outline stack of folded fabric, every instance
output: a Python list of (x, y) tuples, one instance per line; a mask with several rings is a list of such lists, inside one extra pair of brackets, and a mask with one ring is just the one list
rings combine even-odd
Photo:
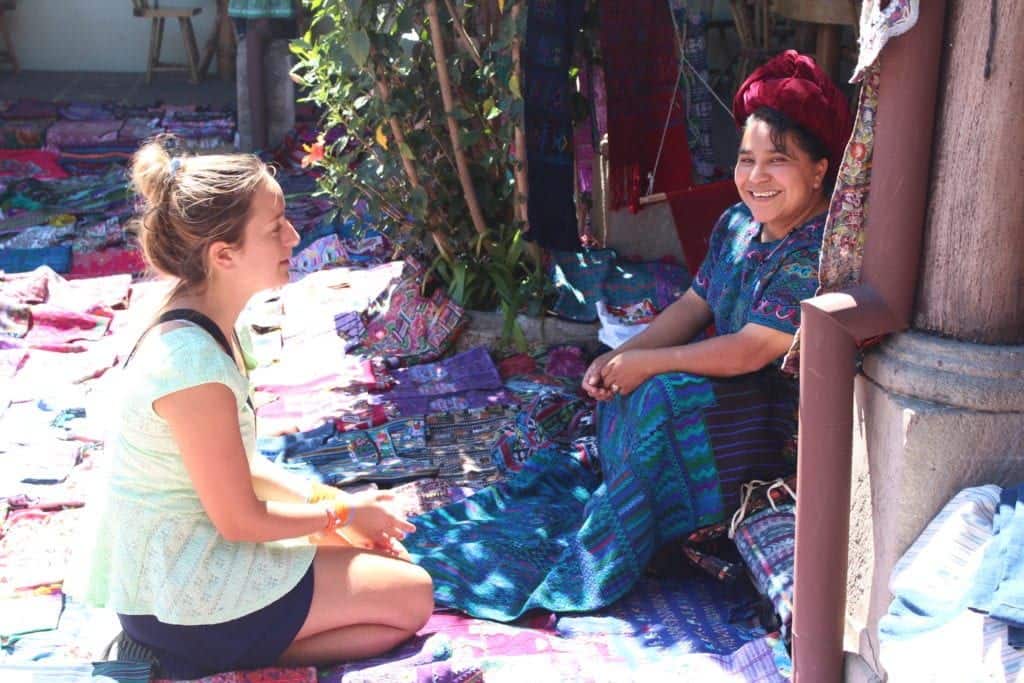
[(58, 113), (57, 106), (52, 103), (26, 99), (13, 102), (0, 103), (0, 147), (7, 149), (30, 149), (43, 147), (47, 128), (56, 120)]
[(235, 121), (233, 112), (228, 110), (222, 111), (191, 111), (175, 108), (164, 116), (162, 124), (164, 129), (181, 140), (187, 148), (196, 151), (202, 150), (207, 151), (234, 151)]

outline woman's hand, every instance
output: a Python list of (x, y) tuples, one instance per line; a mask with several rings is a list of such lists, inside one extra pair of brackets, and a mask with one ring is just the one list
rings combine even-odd
[(592, 398), (599, 401), (605, 401), (611, 398), (613, 394), (602, 381), (602, 369), (617, 355), (615, 350), (603, 354), (594, 359), (583, 376), (582, 383), (583, 390)]
[(394, 552), (394, 543), (404, 538), (406, 534), (415, 531), (415, 526), (407, 521), (403, 516), (394, 512), (391, 507), (393, 496), (390, 492), (373, 490), (347, 495), (345, 501), (349, 508), (349, 523), (338, 529), (338, 532), (351, 542), (354, 546), (377, 550), (390, 554)]
[(651, 366), (651, 352), (647, 350), (630, 350), (617, 354), (602, 366), (600, 384), (612, 395), (628, 395), (648, 379), (655, 374)]

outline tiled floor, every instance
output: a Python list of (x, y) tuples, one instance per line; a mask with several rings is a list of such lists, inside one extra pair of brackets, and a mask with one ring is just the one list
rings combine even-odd
[(0, 74), (0, 100), (30, 98), (51, 101), (73, 100), (92, 102), (115, 102), (134, 105), (161, 103), (168, 104), (200, 104), (221, 108), (226, 106), (235, 107), (235, 81), (224, 81), (214, 76), (195, 84), (190, 83), (184, 73), (156, 73), (151, 84), (144, 84), (144, 73), (22, 71), (16, 75), (4, 70)]

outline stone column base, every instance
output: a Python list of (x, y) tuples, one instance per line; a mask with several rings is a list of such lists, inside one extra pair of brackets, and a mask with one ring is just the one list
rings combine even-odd
[(877, 674), (884, 672), (878, 660), (877, 624), (891, 601), (888, 585), (893, 566), (943, 505), (963, 488), (990, 483), (1012, 486), (1024, 478), (1024, 346), (988, 346), (959, 342), (915, 331), (893, 336), (865, 356), (862, 374), (856, 379), (856, 393), (847, 611), (846, 649), (860, 654)]

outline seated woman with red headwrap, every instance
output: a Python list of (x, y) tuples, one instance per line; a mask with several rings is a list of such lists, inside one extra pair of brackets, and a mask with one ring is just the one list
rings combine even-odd
[[(733, 102), (734, 118), (743, 131), (733, 178), (742, 201), (724, 212), (713, 231), (707, 256), (688, 291), (653, 322), (647, 330), (620, 347), (597, 358), (585, 374), (583, 388), (602, 403), (600, 424), (605, 427), (641, 407), (650, 399), (645, 383), (669, 381), (665, 373), (687, 373), (687, 379), (706, 378), (714, 397), (701, 409), (711, 457), (704, 465), (714, 467), (703, 483), (714, 492), (705, 499), (708, 519), (722, 506), (735, 508), (741, 483), (788, 474), (793, 465), (783, 457), (786, 441), (794, 437), (798, 388), (795, 380), (782, 377), (777, 368), (800, 322), (800, 300), (813, 296), (818, 284), (817, 269), (829, 196), (835, 180), (837, 167), (852, 127), (844, 96), (811, 59), (789, 50), (756, 70), (741, 86)], [(699, 333), (713, 322), (716, 335), (705, 339)], [(617, 447), (610, 433), (602, 431), (608, 447)]]
[[(737, 503), (741, 483), (787, 474), (793, 465), (783, 457), (784, 445), (795, 433), (796, 384), (776, 369), (799, 323), (799, 301), (814, 294), (829, 191), (852, 125), (844, 98), (811, 59), (788, 51), (754, 72), (737, 93), (734, 106), (737, 125), (744, 129), (734, 179), (743, 201), (727, 210), (717, 222), (706, 259), (687, 292), (632, 341), (596, 359), (585, 374), (584, 389), (599, 402), (596, 437), (577, 439), (570, 451), (553, 447), (536, 451), (512, 479), (417, 519), (417, 531), (406, 539), (409, 553), (434, 579), (436, 604), (499, 620), (513, 620), (534, 607), (562, 613), (598, 609), (622, 597), (641, 577), (657, 548), (702, 526), (721, 521)], [(712, 322), (718, 334), (705, 340), (699, 336)]]

